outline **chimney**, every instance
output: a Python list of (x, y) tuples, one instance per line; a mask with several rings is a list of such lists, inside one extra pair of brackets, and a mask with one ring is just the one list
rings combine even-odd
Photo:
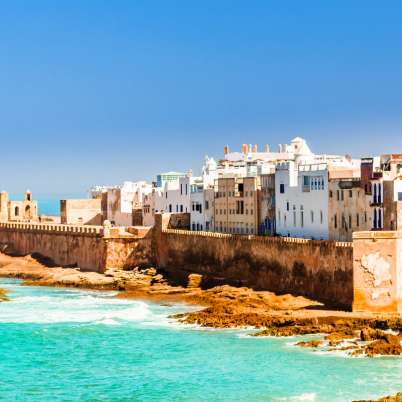
[(253, 152), (256, 153), (257, 153), (258, 148), (256, 143), (253, 147)]
[(265, 144), (264, 148), (264, 152), (268, 153), (269, 151), (270, 153), (270, 148), (268, 144)]
[(242, 144), (241, 151), (243, 154), (247, 154), (249, 152), (248, 149), (248, 145), (246, 144)]
[(226, 154), (230, 153), (230, 149), (228, 145), (227, 144), (224, 148), (224, 155), (228, 155)]

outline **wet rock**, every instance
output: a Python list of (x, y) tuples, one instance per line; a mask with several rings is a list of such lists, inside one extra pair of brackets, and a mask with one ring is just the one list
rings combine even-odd
[(202, 275), (196, 274), (193, 273), (188, 276), (188, 282), (187, 287), (190, 288), (199, 288), (201, 287), (202, 279)]
[(329, 344), (329, 346), (336, 346), (343, 342), (346, 339), (356, 338), (356, 331), (349, 329), (344, 329), (346, 330), (332, 332), (325, 337)]
[(307, 348), (317, 348), (321, 346), (323, 342), (320, 340), (311, 340), (309, 341), (302, 341), (297, 343), (296, 346)]
[(4, 301), (8, 301), (9, 300), (7, 296), (7, 291), (3, 289), (0, 289), (0, 302)]

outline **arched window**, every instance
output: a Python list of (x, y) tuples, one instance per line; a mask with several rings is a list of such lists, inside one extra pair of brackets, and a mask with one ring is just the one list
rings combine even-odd
[(378, 211), (378, 228), (382, 228), (382, 211), (380, 208)]
[(373, 228), (376, 229), (377, 227), (377, 209), (374, 209), (373, 225)]
[(381, 200), (382, 197), (381, 196), (381, 184), (378, 184), (378, 191), (377, 198), (377, 202), (379, 203), (383, 202)]
[(373, 202), (376, 203), (377, 201), (377, 186), (375, 182), (373, 185)]
[(19, 216), (19, 208), (20, 207), (16, 206), (14, 212), (14, 214), (16, 217)]

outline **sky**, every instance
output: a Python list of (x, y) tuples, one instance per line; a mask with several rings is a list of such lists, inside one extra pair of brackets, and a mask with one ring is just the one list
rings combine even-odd
[(83, 194), (93, 184), (118, 184), (125, 180), (153, 179), (158, 172), (172, 170), (199, 172), (205, 155), (220, 157), (226, 144), (238, 150), (242, 143), (270, 144), (287, 143), (296, 135), (305, 138), (314, 152), (350, 154), (356, 157), (402, 151), (402, 1), (311, 1), (161, 0), (33, 1), (5, 0), (0, 3), (0, 188), (15, 194), (29, 188), (34, 194)]

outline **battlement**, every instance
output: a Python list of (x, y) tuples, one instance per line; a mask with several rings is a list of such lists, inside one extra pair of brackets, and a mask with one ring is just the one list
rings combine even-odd
[(332, 244), (336, 247), (348, 247), (353, 248), (353, 242), (339, 242), (327, 240), (315, 240), (299, 238), (285, 237), (271, 237), (267, 236), (245, 235), (231, 234), (215, 232), (197, 231), (193, 231), (178, 229), (162, 229), (162, 233), (189, 236), (197, 236), (215, 238), (237, 239), (248, 240), (263, 242), (269, 244), (287, 243), (296, 244), (306, 244), (310, 243), (316, 245)]
[(103, 237), (103, 226), (77, 225), (60, 224), (44, 223), (34, 223), (12, 222), (4, 222), (0, 224), (0, 230), (11, 231), (39, 232), (43, 232), (57, 234), (64, 234), (86, 236), (96, 236)]

